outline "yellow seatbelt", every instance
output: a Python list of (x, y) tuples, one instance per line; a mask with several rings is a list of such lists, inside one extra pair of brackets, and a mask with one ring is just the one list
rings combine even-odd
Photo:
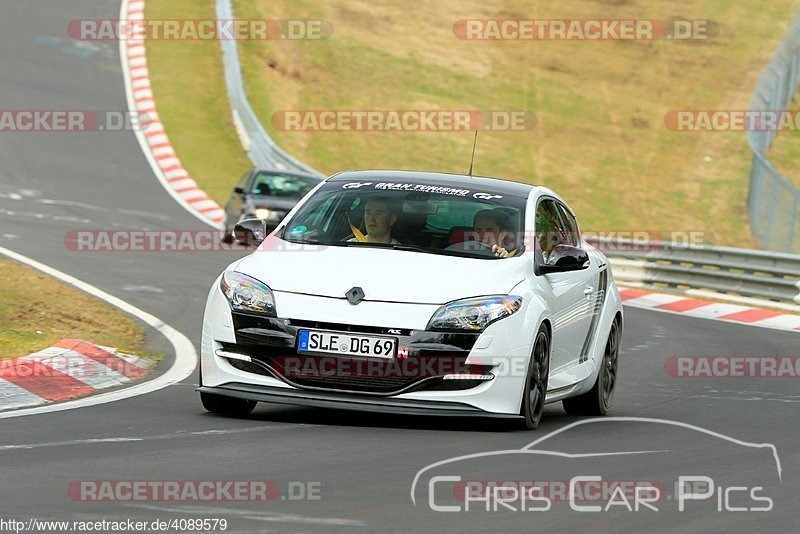
[(348, 213), (348, 223), (350, 227), (351, 231), (358, 242), (366, 242), (367, 240), (365, 235), (356, 227), (351, 222)]

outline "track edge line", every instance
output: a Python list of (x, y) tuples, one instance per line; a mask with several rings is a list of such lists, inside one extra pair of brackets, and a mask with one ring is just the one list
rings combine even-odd
[(173, 347), (175, 352), (173, 364), (166, 372), (154, 378), (133, 384), (128, 387), (61, 403), (0, 412), (0, 419), (55, 412), (108, 403), (149, 393), (162, 389), (187, 378), (194, 372), (197, 364), (197, 352), (188, 337), (158, 318), (98, 288), (68, 274), (8, 249), (0, 246), (0, 254), (42, 272), (95, 297), (142, 321), (163, 335)]

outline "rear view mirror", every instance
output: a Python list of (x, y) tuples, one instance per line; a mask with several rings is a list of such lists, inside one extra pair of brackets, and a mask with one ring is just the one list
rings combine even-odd
[(233, 235), (236, 241), (247, 246), (258, 246), (263, 242), (267, 235), (267, 231), (266, 222), (260, 219), (254, 218), (244, 219), (237, 223), (233, 231)]
[(415, 214), (434, 215), (438, 213), (438, 205), (432, 202), (412, 200), (406, 200), (402, 206), (402, 213)]
[(566, 272), (581, 270), (588, 268), (589, 257), (587, 252), (580, 248), (569, 245), (560, 244), (556, 246), (549, 256), (547, 262), (538, 266), (538, 274), (544, 274)]

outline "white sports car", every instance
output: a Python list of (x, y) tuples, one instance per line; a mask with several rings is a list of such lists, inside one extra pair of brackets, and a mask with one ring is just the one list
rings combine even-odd
[(604, 415), (609, 410), (615, 389), (623, 319), (621, 301), (605, 256), (582, 239), (574, 213), (559, 196), (546, 188), (503, 180), (448, 174), (396, 171), (357, 171), (333, 175), (308, 193), (269, 236), (260, 220), (244, 220), (235, 228), (236, 239), (259, 245), (252, 254), (231, 264), (211, 286), (203, 321), (200, 395), (204, 407), (212, 413), (245, 416), (260, 402), (410, 414), (493, 417), (520, 420), (528, 429), (537, 427), (546, 403), (561, 401), (567, 413)]

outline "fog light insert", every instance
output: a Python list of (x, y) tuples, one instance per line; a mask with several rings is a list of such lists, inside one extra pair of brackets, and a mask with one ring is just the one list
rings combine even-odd
[(491, 380), (495, 377), (492, 373), (482, 374), (452, 373), (454, 374), (448, 374), (443, 376), (442, 380), (477, 380), (486, 381)]
[(227, 351), (223, 349), (219, 349), (215, 351), (216, 356), (248, 362), (252, 361), (251, 357), (247, 355), (234, 352)]

